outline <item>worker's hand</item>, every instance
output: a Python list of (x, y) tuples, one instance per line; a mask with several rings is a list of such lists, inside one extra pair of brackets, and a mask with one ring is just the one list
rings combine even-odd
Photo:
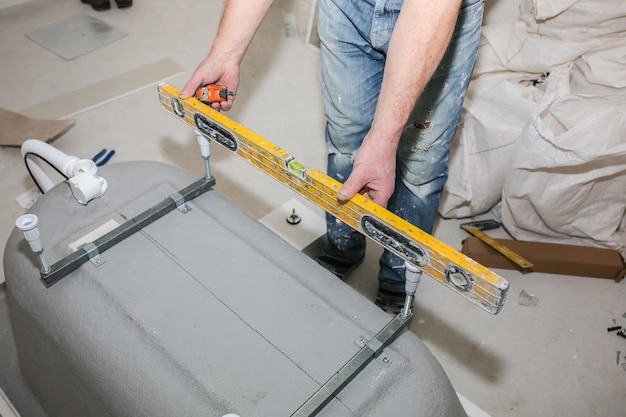
[(198, 66), (190, 79), (185, 85), (181, 91), (180, 96), (181, 99), (186, 99), (194, 95), (198, 87), (209, 84), (219, 84), (227, 87), (228, 91), (235, 93), (228, 96), (226, 101), (218, 103), (212, 103), (211, 107), (219, 111), (227, 111), (232, 107), (236, 94), (239, 78), (239, 65), (235, 64), (230, 64), (210, 54)]
[(340, 202), (346, 202), (352, 198), (356, 193), (359, 193), (385, 208), (395, 188), (396, 156), (397, 146), (395, 143), (383, 140), (376, 140), (368, 134), (362, 144), (355, 159), (352, 172), (338, 193), (338, 198)]

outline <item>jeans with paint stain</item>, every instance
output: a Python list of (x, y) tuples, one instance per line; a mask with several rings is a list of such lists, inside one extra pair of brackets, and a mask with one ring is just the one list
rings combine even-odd
[[(322, 94), (327, 121), (325, 134), (328, 150), (328, 174), (343, 183), (352, 171), (354, 158), (372, 122), (382, 81), (386, 56), (392, 31), (402, 5), (402, 0), (320, 0), (318, 30), (321, 42)], [(388, 209), (428, 233), (432, 232), (443, 188), (447, 178), (450, 145), (460, 120), (464, 97), (474, 66), (478, 50), (484, 5), (482, 0), (463, 0), (452, 39), (447, 51), (412, 112), (401, 138), (397, 155), (397, 170), (395, 190), (388, 204)], [(365, 237), (345, 224), (327, 214), (328, 254), (350, 260), (361, 258), (365, 252)], [(381, 287), (391, 291), (404, 291), (404, 260), (385, 250), (380, 260), (379, 280)]]

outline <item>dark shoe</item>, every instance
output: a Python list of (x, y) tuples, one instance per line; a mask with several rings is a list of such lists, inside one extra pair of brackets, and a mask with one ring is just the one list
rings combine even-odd
[(404, 306), (406, 295), (404, 292), (400, 292), (390, 291), (379, 287), (376, 298), (375, 303), (379, 308), (388, 313), (397, 314), (401, 312)]
[(131, 0), (116, 0), (116, 5), (117, 3), (118, 8), (124, 8), (131, 7), (133, 3), (133, 1)]
[(364, 257), (352, 260), (347, 260), (338, 258), (328, 254), (324, 252), (316, 258), (316, 262), (328, 270), (341, 279), (344, 279), (346, 275), (355, 270), (363, 261)]
[(91, 5), (94, 10), (99, 11), (107, 10), (111, 8), (111, 5), (110, 0), (81, 0), (81, 2), (87, 4)]

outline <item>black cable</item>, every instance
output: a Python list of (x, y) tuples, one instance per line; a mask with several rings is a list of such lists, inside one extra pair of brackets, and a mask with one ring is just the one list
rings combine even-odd
[(45, 193), (37, 181), (35, 177), (31, 171), (28, 162), (28, 155), (32, 155), (36, 156), (46, 163), (55, 170), (62, 176), (66, 179), (68, 179), (68, 177), (56, 167), (43, 157), (41, 155), (31, 152), (27, 152), (24, 156), (24, 162), (26, 166), (27, 170), (33, 181), (39, 190), (42, 194), (46, 194)]

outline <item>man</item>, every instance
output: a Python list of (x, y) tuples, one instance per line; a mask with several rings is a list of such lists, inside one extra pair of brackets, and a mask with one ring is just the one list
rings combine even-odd
[[(446, 179), (450, 144), (459, 122), (464, 97), (477, 55), (484, 0), (319, 0), (318, 31), (321, 43), (322, 95), (327, 120), (328, 174), (344, 184), (338, 194), (339, 201), (347, 201), (358, 193), (387, 208), (428, 233), (432, 231), (441, 195)], [(240, 63), (272, 0), (227, 0), (217, 35), (209, 54), (200, 64), (181, 92), (181, 99), (191, 97), (198, 85), (213, 83), (226, 85), (232, 92), (237, 90)], [(327, 214), (328, 245), (317, 261), (340, 277), (352, 271), (362, 262), (365, 252), (365, 237)], [(404, 301), (404, 260), (387, 251), (380, 258), (379, 287), (376, 304), (389, 313), (398, 313)], [(219, 110), (230, 110), (234, 97), (213, 106)]]

